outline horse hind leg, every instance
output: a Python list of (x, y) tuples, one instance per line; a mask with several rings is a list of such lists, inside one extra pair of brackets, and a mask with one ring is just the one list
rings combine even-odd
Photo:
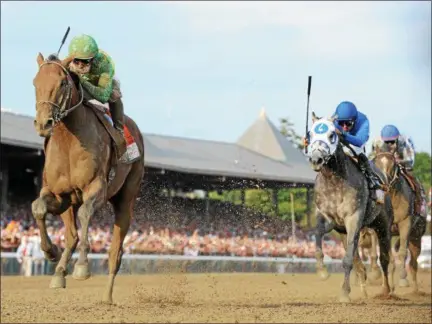
[(411, 274), (413, 287), (413, 293), (417, 293), (419, 292), (418, 288), (417, 277), (418, 265), (417, 258), (419, 257), (421, 250), (421, 240), (410, 240), (409, 245), (409, 250), (411, 255), (409, 263), (409, 269)]
[(38, 227), (40, 231), (41, 241), (41, 248), (44, 253), (46, 259), (50, 261), (55, 263), (59, 261), (61, 252), (60, 248), (52, 243), (48, 235), (45, 222), (46, 216), (48, 212), (54, 215), (62, 214), (70, 205), (70, 201), (66, 198), (57, 197), (52, 194), (46, 187), (43, 187), (38, 198), (34, 200), (31, 207), (33, 216), (35, 219)]
[(133, 212), (134, 203), (139, 190), (142, 177), (142, 166), (135, 165), (136, 170), (132, 170), (119, 193), (111, 199), (114, 208), (115, 216), (115, 221), (113, 229), (113, 237), (109, 252), (109, 274), (108, 281), (105, 292), (103, 296), (103, 302), (110, 304), (112, 304), (113, 299), (112, 298), (115, 278), (120, 268), (123, 251), (123, 241), (128, 232)]
[(107, 184), (105, 179), (102, 177), (98, 177), (91, 182), (83, 192), (83, 203), (78, 210), (78, 216), (81, 226), (81, 235), (80, 242), (78, 246), (79, 252), (78, 260), (75, 264), (72, 276), (75, 280), (86, 280), (91, 276), (89, 268), (88, 255), (90, 248), (88, 237), (88, 232), (90, 220), (96, 211), (101, 208), (105, 201)]
[(76, 226), (76, 222), (75, 215), (77, 211), (77, 207), (71, 206), (68, 210), (61, 215), (63, 222), (65, 226), (65, 240), (66, 246), (56, 267), (55, 272), (51, 280), (50, 288), (65, 288), (66, 286), (67, 265), (70, 260), (73, 253), (76, 247), (78, 242), (78, 238)]

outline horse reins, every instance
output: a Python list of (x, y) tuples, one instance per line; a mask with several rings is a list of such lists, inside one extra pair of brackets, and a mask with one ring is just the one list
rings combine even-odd
[[(395, 170), (393, 176), (388, 185), (388, 186), (389, 191), (397, 180), (398, 178), (398, 171), (401, 171), (399, 166), (395, 163)], [(380, 156), (389, 156), (392, 158), (393, 162), (395, 162), (395, 158), (394, 157), (391, 153), (383, 152), (384, 153), (379, 153), (375, 156), (374, 160), (375, 160)]]
[(79, 83), (81, 97), (79, 102), (74, 106), (68, 109), (66, 108), (71, 104), (72, 96), (72, 87), (73, 81), (67, 69), (61, 64), (57, 62), (53, 61), (46, 61), (40, 65), (39, 69), (46, 64), (55, 64), (61, 67), (65, 73), (67, 77), (68, 84), (66, 86), (67, 95), (61, 102), (60, 104), (51, 101), (45, 100), (38, 101), (36, 104), (37, 107), (40, 104), (49, 104), (57, 109), (53, 113), (53, 117), (54, 125), (61, 121), (64, 118), (82, 104), (84, 97), (83, 91), (81, 83)]

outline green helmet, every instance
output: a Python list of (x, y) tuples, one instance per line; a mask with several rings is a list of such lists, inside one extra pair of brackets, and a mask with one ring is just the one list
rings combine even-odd
[(69, 56), (73, 55), (75, 58), (82, 59), (88, 59), (92, 58), (98, 54), (99, 49), (97, 44), (95, 40), (90, 36), (84, 34), (74, 37), (71, 41), (69, 47)]

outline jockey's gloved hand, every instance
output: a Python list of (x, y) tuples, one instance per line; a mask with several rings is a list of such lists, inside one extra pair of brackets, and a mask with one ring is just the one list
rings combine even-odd
[(79, 78), (84, 81), (90, 81), (90, 79), (88, 74), (80, 74)]

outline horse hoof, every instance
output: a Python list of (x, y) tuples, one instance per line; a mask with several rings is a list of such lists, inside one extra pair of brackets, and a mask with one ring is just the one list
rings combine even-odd
[(350, 297), (346, 294), (344, 294), (339, 297), (339, 302), (342, 303), (349, 303), (351, 302)]
[(57, 245), (52, 245), (52, 247), (50, 251), (48, 252), (44, 252), (45, 258), (51, 262), (55, 264), (58, 263), (61, 257), (62, 251)]
[(102, 301), (103, 304), (112, 305), (113, 303), (113, 301), (111, 296), (107, 297), (104, 297)]
[(407, 279), (405, 277), (404, 279), (400, 279), (399, 282), (399, 286), (402, 287), (409, 287), (409, 283)]
[(376, 280), (380, 279), (382, 275), (380, 270), (378, 269), (374, 269), (368, 274), (368, 278), (373, 281)]
[(66, 279), (64, 276), (60, 276), (54, 275), (56, 276), (53, 276), (50, 283), (49, 288), (57, 289), (58, 288), (66, 288)]
[(91, 274), (90, 275), (89, 266), (87, 265), (80, 265), (76, 264), (72, 275), (73, 279), (78, 280), (85, 280), (89, 278), (90, 278)]
[(33, 216), (37, 219), (38, 219), (42, 220), (47, 213), (47, 206), (43, 199), (39, 198), (32, 203), (31, 208)]
[(318, 275), (321, 280), (324, 281), (328, 279), (330, 275), (329, 274), (327, 270), (321, 270), (317, 272)]
[(367, 289), (366, 288), (366, 284), (360, 284), (362, 294), (365, 299), (369, 298), (368, 297)]

